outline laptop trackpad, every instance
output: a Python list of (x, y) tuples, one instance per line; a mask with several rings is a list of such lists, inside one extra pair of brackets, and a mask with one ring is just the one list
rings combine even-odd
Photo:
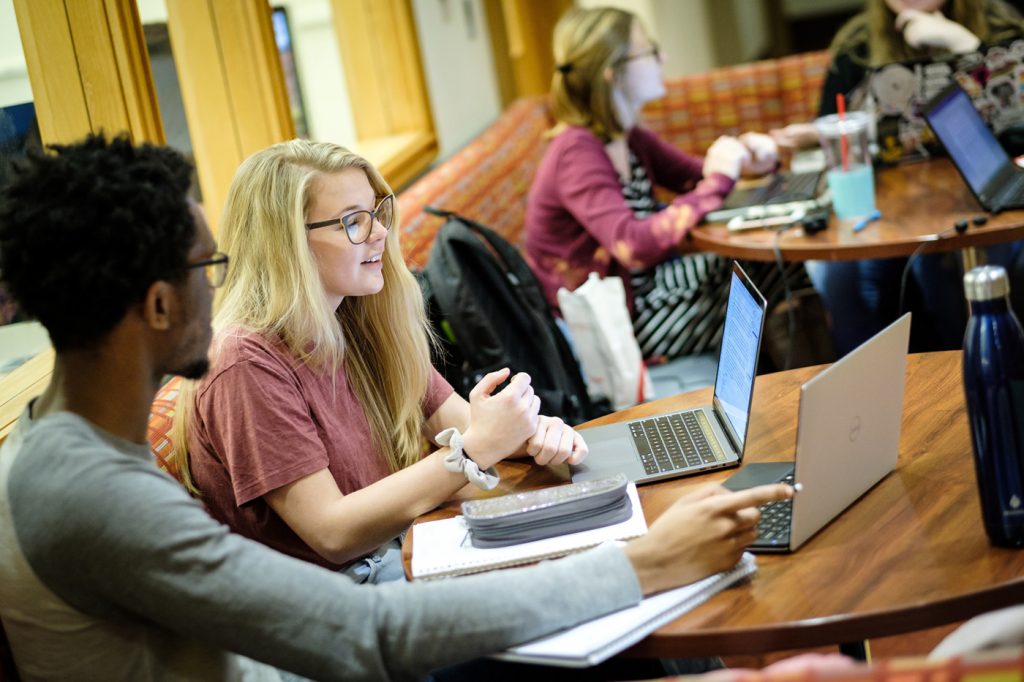
[(733, 491), (738, 491), (765, 484), (779, 483), (787, 476), (793, 473), (794, 467), (794, 461), (781, 462), (749, 463), (744, 465), (733, 475), (723, 483), (724, 487)]

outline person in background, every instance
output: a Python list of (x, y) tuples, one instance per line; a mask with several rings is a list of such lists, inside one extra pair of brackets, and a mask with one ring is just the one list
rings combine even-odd
[(609, 545), (534, 567), (434, 582), (358, 585), (344, 575), (283, 554), (234, 533), (213, 518), (174, 480), (157, 468), (146, 441), (149, 404), (166, 373), (199, 379), (207, 370), (213, 288), (223, 283), (230, 260), (218, 250), (200, 209), (187, 195), (192, 168), (178, 153), (167, 148), (93, 136), (78, 144), (54, 146), (48, 154), (31, 153), (0, 192), (0, 273), (21, 308), (47, 328), (57, 355), (50, 385), (28, 406), (0, 450), (0, 617), (23, 680), (237, 680), (278, 682), (295, 678), (282, 670), (318, 680), (416, 679), (431, 670), (490, 653), (637, 603), (642, 596), (691, 582), (733, 566), (756, 533), (759, 505), (793, 496), (788, 485), (766, 486), (734, 494), (714, 485), (676, 501), (651, 526), (647, 535), (620, 546)]
[[(868, 0), (865, 10), (848, 21), (836, 35), (830, 48), (831, 62), (823, 85), (819, 116), (836, 113), (837, 94), (848, 96), (863, 83), (872, 68), (899, 61), (932, 55), (971, 52), (984, 43), (997, 43), (1024, 35), (1024, 18), (1003, 0)], [(899, 302), (905, 258), (831, 262), (809, 262), (806, 269), (830, 313), (835, 344), (840, 356), (858, 346), (901, 314)], [(921, 304), (914, 325), (925, 332), (915, 334), (915, 345), (921, 350), (960, 349), (966, 322), (966, 306), (963, 299), (958, 254), (927, 255), (917, 258), (910, 268)], [(784, 148), (816, 145), (817, 135), (812, 124), (797, 123), (771, 133)], [(1024, 273), (1020, 243), (987, 247), (988, 262), (1001, 264), (1020, 279)]]
[[(175, 428), (188, 436), (173, 439), (188, 446), (175, 452), (179, 469), (213, 515), (239, 533), (285, 553), (371, 583), (402, 578), (401, 536), (414, 519), (446, 500), (470, 480), (481, 480), (495, 463), (513, 454), (530, 454), (539, 465), (581, 462), (588, 452), (584, 440), (560, 419), (541, 415), (528, 375), (499, 370), (486, 375), (464, 401), (430, 364), (430, 342), (420, 289), (404, 262), (398, 243), (396, 202), (384, 178), (364, 159), (333, 143), (292, 140), (255, 153), (241, 165), (230, 187), (219, 235), (233, 265), (217, 298), (212, 370), (196, 388), (182, 391)], [(424, 452), (426, 438), (443, 447)], [(466, 458), (451, 457), (458, 443)]]
[[(632, 314), (635, 334), (644, 358), (673, 357), (711, 350), (720, 342), (730, 263), (711, 254), (691, 253), (678, 257), (688, 233), (707, 212), (719, 208), (741, 174), (763, 174), (777, 167), (777, 148), (769, 136), (755, 133), (717, 139), (703, 158), (681, 152), (639, 125), (639, 114), (644, 104), (665, 95), (660, 52), (638, 19), (627, 11), (611, 8), (571, 9), (559, 20), (554, 32), (555, 73), (551, 85), (552, 110), (557, 123), (529, 193), (525, 229), (525, 252), (550, 304), (556, 309), (558, 288), (576, 289), (592, 273), (622, 277)], [(680, 194), (664, 207), (654, 197), (655, 185)], [(772, 267), (751, 265), (746, 271), (762, 286)], [(774, 292), (761, 287), (772, 301)]]

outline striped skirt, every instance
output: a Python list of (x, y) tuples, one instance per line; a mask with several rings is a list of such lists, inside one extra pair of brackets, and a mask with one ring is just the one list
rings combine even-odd
[[(644, 359), (662, 358), (671, 359), (682, 356), (710, 352), (719, 346), (722, 337), (730, 280), (732, 260), (707, 253), (697, 253), (681, 256), (644, 271), (634, 273), (631, 278), (634, 300), (634, 332)], [(785, 288), (779, 266), (775, 262), (740, 261), (742, 267), (767, 300), (769, 313), (785, 296)], [(785, 267), (786, 280), (793, 291), (811, 286), (802, 263), (787, 263)]]

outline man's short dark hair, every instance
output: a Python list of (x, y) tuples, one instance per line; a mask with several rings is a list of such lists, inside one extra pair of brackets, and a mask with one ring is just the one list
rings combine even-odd
[(143, 300), (150, 285), (157, 280), (179, 281), (187, 270), (187, 255), (195, 240), (195, 224), (187, 202), (192, 167), (180, 154), (168, 148), (145, 144), (134, 146), (125, 135), (109, 140), (100, 135), (91, 135), (78, 144), (49, 146), (52, 153), (33, 153), (17, 162), (0, 192), (0, 277), (25, 313), (37, 319), (47, 328), (55, 349), (90, 347), (103, 338), (124, 316), (130, 306)]

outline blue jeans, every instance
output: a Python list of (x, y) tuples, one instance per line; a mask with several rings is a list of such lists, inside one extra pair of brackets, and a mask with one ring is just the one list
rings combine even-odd
[(358, 584), (374, 584), (405, 579), (401, 558), (401, 547), (404, 534), (382, 545), (369, 556), (355, 561), (340, 569), (339, 573), (346, 575)]

